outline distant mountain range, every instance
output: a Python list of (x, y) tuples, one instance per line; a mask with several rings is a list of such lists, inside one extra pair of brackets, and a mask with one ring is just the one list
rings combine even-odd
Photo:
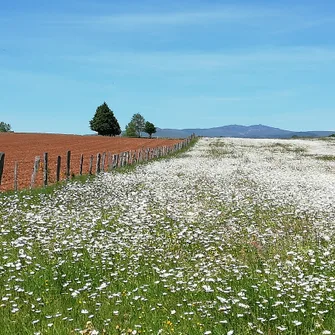
[(235, 125), (229, 125), (225, 126), (217, 127), (205, 129), (165, 129), (157, 128), (157, 132), (153, 135), (160, 138), (164, 137), (175, 138), (185, 138), (189, 136), (194, 133), (198, 136), (213, 137), (227, 137), (250, 138), (291, 138), (292, 136), (305, 137), (319, 137), (328, 136), (335, 133), (335, 131), (306, 131), (302, 132), (285, 130), (268, 126), (262, 125), (253, 125), (249, 126)]

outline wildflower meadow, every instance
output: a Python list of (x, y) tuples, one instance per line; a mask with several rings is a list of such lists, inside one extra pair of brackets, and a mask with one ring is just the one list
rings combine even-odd
[(287, 334), (335, 334), (335, 140), (268, 140), (201, 138), (191, 149), (176, 156), (139, 165), (133, 169), (103, 173), (85, 182), (69, 182), (54, 189), (0, 194), (0, 334), (176, 334), (180, 335)]

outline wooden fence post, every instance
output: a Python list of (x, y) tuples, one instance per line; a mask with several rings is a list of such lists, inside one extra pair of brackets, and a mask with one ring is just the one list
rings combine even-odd
[(100, 153), (97, 154), (96, 165), (96, 174), (100, 173), (100, 165), (101, 157)]
[(112, 159), (112, 155), (109, 151), (108, 156), (108, 171), (111, 171), (112, 169), (113, 164)]
[(81, 154), (80, 161), (80, 166), (79, 175), (81, 176), (82, 175), (83, 167), (83, 162), (84, 158), (83, 154)]
[(90, 156), (89, 171), (89, 175), (92, 175), (93, 163), (93, 159), (94, 159), (93, 155)]
[(48, 184), (48, 153), (44, 153), (44, 169), (43, 180), (44, 178), (43, 182), (44, 186), (47, 186)]
[(101, 171), (104, 172), (105, 161), (106, 157), (106, 153), (105, 152), (102, 154), (101, 165)]
[(120, 155), (117, 154), (113, 155), (113, 163), (112, 168), (114, 169), (118, 166), (119, 156)]
[(35, 159), (33, 171), (31, 179), (31, 183), (30, 188), (31, 189), (33, 188), (36, 180), (37, 173), (39, 168), (40, 162), (40, 157), (38, 156), (36, 156)]
[(2, 178), (4, 167), (5, 153), (0, 152), (0, 186), (1, 184)]
[(114, 170), (115, 159), (116, 161), (116, 155), (115, 154), (111, 154), (111, 159), (110, 172), (113, 168)]
[(18, 163), (16, 160), (14, 167), (14, 191), (17, 191), (18, 189)]
[(71, 151), (67, 151), (67, 158), (66, 173), (66, 179), (68, 180), (70, 177), (70, 173), (71, 157)]
[(57, 158), (56, 173), (56, 182), (58, 183), (60, 180), (61, 163), (61, 156), (58, 156)]

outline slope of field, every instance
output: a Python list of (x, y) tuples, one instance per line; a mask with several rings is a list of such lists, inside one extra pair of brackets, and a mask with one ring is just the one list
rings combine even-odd
[[(0, 190), (7, 190), (13, 188), (14, 169), (15, 160), (19, 165), (18, 171), (19, 189), (26, 188), (29, 186), (35, 156), (40, 156), (43, 161), (43, 153), (48, 151), (49, 157), (49, 163), (51, 182), (55, 180), (56, 166), (56, 161), (59, 154), (62, 158), (62, 171), (64, 176), (66, 157), (66, 152), (71, 149), (71, 172), (77, 175), (79, 171), (80, 155), (84, 153), (84, 162), (83, 173), (88, 173), (90, 155), (94, 155), (94, 159), (97, 153), (109, 152), (113, 154), (117, 154), (125, 151), (136, 150), (143, 148), (153, 148), (163, 146), (171, 146), (181, 141), (179, 140), (138, 138), (103, 137), (99, 136), (85, 136), (73, 135), (51, 134), (34, 134), (12, 133), (0, 133), (0, 152), (5, 152), (5, 168), (1, 185)], [(37, 184), (41, 186), (42, 180), (42, 173), (39, 173)]]

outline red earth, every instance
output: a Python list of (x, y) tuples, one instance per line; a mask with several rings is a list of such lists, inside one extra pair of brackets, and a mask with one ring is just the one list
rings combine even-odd
[[(82, 153), (84, 155), (83, 174), (87, 174), (89, 170), (89, 157), (94, 154), (94, 167), (97, 153), (109, 153), (116, 154), (127, 151), (165, 146), (171, 146), (182, 141), (177, 139), (124, 138), (120, 137), (87, 136), (55, 134), (11, 133), (0, 133), (0, 152), (5, 152), (5, 162), (0, 191), (6, 190), (10, 190), (14, 188), (14, 168), (15, 162), (18, 162), (18, 189), (22, 189), (29, 188), (34, 164), (35, 156), (40, 156), (42, 163), (43, 161), (44, 153), (47, 152), (49, 161), (48, 165), (50, 172), (50, 183), (54, 182), (56, 178), (56, 165), (57, 157), (61, 155), (61, 179), (65, 179), (66, 154), (69, 149), (71, 152), (71, 174), (79, 175), (80, 157)], [(42, 185), (43, 171), (40, 169), (37, 175), (36, 185)]]

